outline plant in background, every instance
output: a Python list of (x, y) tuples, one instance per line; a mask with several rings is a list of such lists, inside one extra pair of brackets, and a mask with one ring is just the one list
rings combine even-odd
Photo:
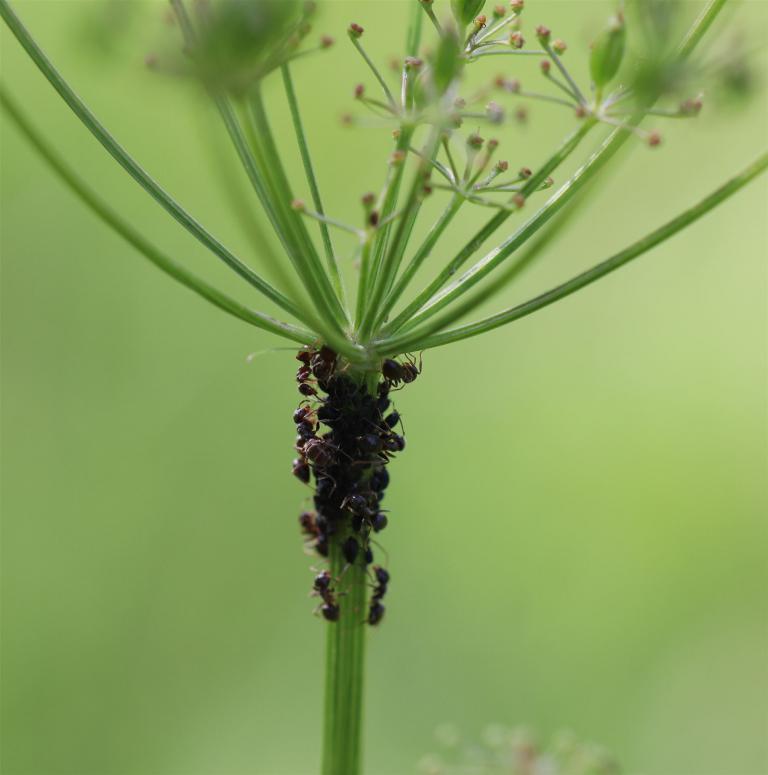
[[(386, 463), (406, 446), (391, 393), (414, 381), (422, 371), (421, 351), (485, 333), (534, 312), (587, 286), (676, 234), (746, 185), (768, 166), (768, 153), (687, 210), (614, 255), (528, 301), (469, 323), (458, 323), (530, 264), (586, 198), (587, 188), (631, 137), (657, 147), (662, 136), (640, 127), (646, 116), (693, 117), (701, 110), (701, 99), (694, 94), (671, 108), (666, 105), (684, 73), (691, 72), (692, 55), (726, 2), (710, 0), (681, 41), (669, 42), (656, 30), (644, 56), (630, 56), (624, 12), (619, 8), (591, 47), (591, 83), (578, 83), (565, 64), (567, 45), (544, 26), (524, 27), (524, 0), (486, 9), (484, 0), (413, 0), (405, 51), (394, 78), (379, 69), (364, 48), (365, 29), (353, 22), (346, 33), (375, 84), (355, 86), (354, 100), (392, 131), (393, 149), (382, 163), (383, 183), (377, 192), (363, 195), (360, 223), (344, 224), (325, 211), (293, 83), (293, 62), (333, 45), (329, 37), (314, 38), (315, 4), (280, 0), (219, 0), (187, 8), (183, 0), (170, 0), (182, 37), (179, 56), (166, 69), (197, 80), (210, 97), (295, 276), (282, 290), (272, 285), (224, 245), (170, 195), (118, 143), (62, 77), (5, 0), (0, 0), (0, 14), (39, 69), (96, 139), (156, 202), (215, 255), (291, 320), (278, 320), (222, 293), (161, 252), (140, 230), (125, 221), (43, 138), (4, 88), (1, 93), (4, 110), (68, 186), (94, 213), (167, 274), (231, 315), (299, 345), (297, 382), (301, 401), (294, 415), (297, 433), (293, 474), (313, 489), (314, 509), (300, 514), (300, 527), (309, 550), (327, 561), (313, 582), (319, 612), (328, 623), (323, 773), (352, 775), (359, 773), (365, 629), (382, 621), (389, 574), (379, 559), (376, 537), (390, 521), (382, 502), (389, 480)], [(543, 163), (530, 168), (497, 157), (500, 141), (465, 128), (482, 126), (499, 133), (507, 113), (502, 100), (521, 100), (559, 105), (574, 127)], [(262, 89), (265, 78), (282, 80), (311, 201), (300, 200), (283, 166)], [(490, 217), (470, 240), (455, 253), (440, 237), (469, 205), (488, 209)], [(333, 234), (337, 229), (354, 235), (357, 282), (354, 294), (345, 286)], [(545, 90), (529, 90), (513, 75), (516, 56), (538, 58)], [(426, 196), (446, 197), (442, 212), (418, 245), (412, 239)], [(600, 139), (575, 173), (547, 197), (555, 173), (595, 135)], [(469, 68), (482, 68), (488, 59), (512, 74), (490, 78), (484, 88), (469, 90), (464, 79)], [(415, 275), (433, 254), (440, 268), (424, 288), (411, 292)], [(636, 3), (637, 18), (658, 26), (658, 3)], [(283, 259), (259, 244), (278, 270)], [(491, 250), (482, 249), (503, 228), (503, 237)], [(317, 240), (308, 227), (317, 223)]]
[(441, 725), (434, 733), (441, 752), (425, 755), (419, 763), (419, 771), (424, 775), (618, 775), (620, 770), (613, 756), (600, 746), (578, 740), (572, 732), (562, 731), (544, 746), (526, 727), (509, 728), (496, 724), (484, 728), (480, 744), (463, 740), (457, 730), (450, 725)]

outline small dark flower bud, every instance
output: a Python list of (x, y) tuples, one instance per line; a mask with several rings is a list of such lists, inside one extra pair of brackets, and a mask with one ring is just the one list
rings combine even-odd
[(546, 46), (549, 42), (551, 37), (551, 30), (544, 25), (539, 25), (536, 29), (536, 34), (539, 41), (542, 46)]
[(304, 212), (306, 209), (306, 205), (304, 201), (300, 199), (294, 199), (291, 203), (292, 209), (298, 212)]
[(525, 196), (520, 193), (516, 193), (512, 200), (517, 209), (521, 209), (524, 207), (526, 200)]
[(478, 150), (481, 149), (484, 143), (484, 139), (477, 133), (473, 133), (468, 136), (467, 140), (467, 144), (470, 148)]
[(552, 43), (552, 47), (553, 51), (559, 55), (564, 54), (567, 49), (567, 44), (561, 39), (557, 39)]
[(516, 49), (520, 49), (524, 47), (525, 41), (524, 37), (520, 31), (513, 31), (509, 37), (509, 42), (512, 47)]
[(514, 116), (516, 120), (520, 123), (525, 123), (528, 119), (528, 108), (521, 106), (516, 109)]
[(488, 141), (487, 146), (487, 150), (490, 151), (495, 151), (499, 144), (499, 143), (498, 139), (493, 138)]
[(351, 38), (358, 39), (363, 35), (364, 31), (363, 27), (356, 23), (351, 23), (348, 28), (348, 33)]
[(524, 6), (524, 0), (510, 0), (510, 7), (514, 13), (519, 13), (523, 10)]
[(549, 74), (551, 68), (551, 64), (550, 60), (542, 60), (540, 63), (541, 72), (545, 74)]
[(500, 160), (496, 162), (495, 168), (498, 173), (502, 173), (507, 171), (509, 166), (508, 162), (505, 160)]
[(376, 198), (375, 194), (371, 192), (367, 192), (369, 193), (364, 194), (361, 200), (362, 204), (364, 208), (369, 209), (374, 205)]
[(474, 26), (476, 31), (483, 29), (486, 25), (487, 21), (487, 17), (482, 14), (477, 16), (474, 20)]
[(581, 119), (585, 118), (588, 113), (587, 109), (582, 105), (578, 105), (575, 110), (575, 114), (576, 118)]
[(649, 147), (656, 147), (660, 145), (662, 141), (662, 138), (659, 132), (655, 131), (651, 131), (648, 136), (647, 140)]
[(406, 69), (415, 70), (419, 70), (423, 65), (423, 61), (417, 57), (407, 56), (404, 61), (404, 65)]
[(354, 95), (356, 99), (360, 99), (364, 96), (365, 88), (363, 84), (356, 84), (354, 91)]
[(334, 45), (335, 41), (333, 37), (327, 35), (323, 35), (320, 40), (320, 44), (321, 48), (326, 49), (330, 48)]
[(492, 14), (495, 20), (500, 19), (505, 16), (506, 12), (506, 8), (502, 5), (496, 5), (493, 10)]
[(531, 177), (533, 173), (531, 169), (526, 167), (524, 167), (520, 169), (519, 173), (519, 177), (523, 179), (527, 179)]

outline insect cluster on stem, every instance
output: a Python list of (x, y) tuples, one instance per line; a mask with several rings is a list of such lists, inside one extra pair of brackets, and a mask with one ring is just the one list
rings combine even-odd
[[(374, 566), (373, 537), (388, 525), (388, 516), (381, 504), (390, 481), (387, 465), (394, 454), (405, 449), (405, 437), (397, 432), (401, 416), (392, 407), (390, 392), (416, 379), (421, 370), (412, 359), (401, 362), (391, 359), (384, 360), (375, 386), (354, 374), (336, 353), (327, 346), (305, 347), (296, 354), (301, 364), (296, 375), (299, 391), (304, 398), (292, 416), (297, 430), (295, 446), (298, 456), (293, 462), (293, 474), (306, 485), (314, 480), (314, 510), (301, 512), (299, 522), (307, 546), (323, 558), (329, 558), (332, 541), (337, 544), (347, 566), (359, 564), (372, 568), (373, 591), (366, 621), (372, 625), (379, 624), (384, 614), (383, 600), (389, 580), (389, 573), (381, 566)], [(321, 598), (320, 612), (329, 622), (339, 619), (338, 588), (341, 578), (334, 579), (326, 569), (315, 578), (312, 594)]]

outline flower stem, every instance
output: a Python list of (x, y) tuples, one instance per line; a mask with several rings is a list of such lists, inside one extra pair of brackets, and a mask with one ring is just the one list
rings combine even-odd
[(381, 354), (397, 353), (410, 350), (423, 350), (474, 336), (522, 318), (568, 296), (621, 267), (679, 232), (740, 190), (768, 168), (768, 151), (745, 169), (695, 205), (652, 232), (616, 254), (556, 287), (530, 300), (480, 321), (430, 336), (417, 332), (377, 343)]
[(339, 540), (334, 540), (330, 547), (331, 574), (335, 577), (342, 576), (345, 595), (339, 598), (340, 616), (339, 621), (327, 623), (326, 688), (323, 742), (322, 775), (356, 775), (361, 771), (363, 690), (365, 631), (365, 616), (367, 597), (367, 578), (365, 568), (359, 560), (352, 566), (346, 568)]

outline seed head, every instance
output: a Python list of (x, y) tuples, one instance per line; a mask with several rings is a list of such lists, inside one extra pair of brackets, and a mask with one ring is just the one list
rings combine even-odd
[(542, 72), (546, 75), (550, 73), (551, 67), (551, 61), (547, 59), (540, 62), (540, 67)]
[(527, 179), (531, 177), (533, 173), (531, 169), (526, 167), (522, 167), (519, 172), (519, 177), (523, 179)]
[(525, 196), (520, 193), (516, 193), (512, 199), (512, 201), (518, 210), (523, 208), (525, 204), (526, 200)]
[(525, 41), (524, 37), (521, 32), (516, 30), (510, 34), (509, 39), (510, 46), (516, 49), (520, 49), (524, 47)]
[(500, 160), (496, 162), (495, 168), (498, 173), (502, 173), (507, 171), (509, 166), (508, 162), (505, 160)]
[(541, 45), (545, 46), (549, 43), (551, 36), (551, 30), (544, 25), (539, 25), (536, 29), (536, 34), (539, 41)]
[(561, 39), (556, 39), (552, 44), (552, 48), (554, 52), (560, 55), (564, 54), (567, 49), (567, 44)]
[(354, 91), (354, 95), (356, 99), (360, 99), (364, 96), (365, 88), (363, 84), (356, 84)]
[(362, 36), (364, 32), (364, 28), (358, 24), (353, 22), (349, 25), (348, 29), (348, 33), (352, 39), (358, 39)]

